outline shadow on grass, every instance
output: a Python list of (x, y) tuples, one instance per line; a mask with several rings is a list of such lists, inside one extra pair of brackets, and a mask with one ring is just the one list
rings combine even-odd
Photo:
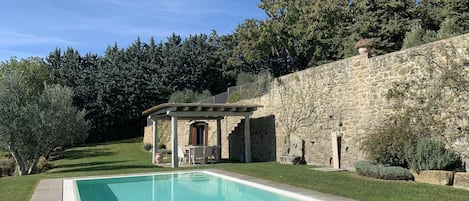
[(93, 166), (109, 164), (116, 163), (128, 162), (123, 160), (124, 161), (104, 161), (94, 162), (78, 163), (66, 164), (54, 166), (53, 168), (71, 168), (80, 167)]
[(115, 154), (114, 152), (110, 151), (108, 150), (110, 149), (100, 148), (92, 148), (90, 149), (86, 149), (82, 150), (78, 149), (69, 150), (65, 151), (64, 156), (65, 159), (71, 159), (69, 160), (78, 159), (89, 158), (93, 157), (106, 156), (110, 156)]
[(59, 173), (78, 172), (85, 172), (104, 171), (116, 170), (131, 169), (146, 169), (163, 168), (158, 166), (152, 165), (103, 165), (101, 166), (93, 166), (89, 167), (75, 168), (63, 170), (59, 170), (52, 172), (55, 173)]

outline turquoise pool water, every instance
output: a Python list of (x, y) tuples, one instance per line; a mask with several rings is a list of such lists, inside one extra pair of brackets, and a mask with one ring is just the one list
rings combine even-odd
[(213, 201), (281, 201), (306, 200), (304, 199), (291, 197), (279, 194), (282, 190), (266, 187), (257, 188), (252, 185), (246, 184), (242, 181), (241, 182), (235, 180), (224, 178), (208, 172), (186, 172), (184, 173), (175, 173), (143, 176), (82, 180), (76, 180), (77, 190), (81, 201)]

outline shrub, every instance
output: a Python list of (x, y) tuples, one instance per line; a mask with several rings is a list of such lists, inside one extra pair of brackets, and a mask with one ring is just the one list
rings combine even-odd
[(188, 89), (181, 91), (177, 91), (172, 94), (171, 95), (168, 102), (173, 103), (189, 103), (204, 99), (209, 97), (212, 96), (210, 92), (207, 90), (205, 90), (201, 92), (194, 91), (189, 89)]
[(2, 152), (1, 150), (0, 152), (0, 159), (11, 159), (12, 157), (11, 153), (6, 151)]
[(158, 153), (165, 154), (170, 154), (173, 152), (171, 150), (167, 149), (160, 149), (159, 148)]
[(166, 149), (166, 145), (163, 143), (161, 142), (157, 144), (157, 148), (160, 149)]
[(144, 143), (146, 144), (143, 144), (142, 148), (146, 151), (150, 151), (153, 147), (153, 145), (149, 143)]
[(410, 168), (418, 172), (422, 170), (449, 170), (461, 167), (461, 160), (454, 151), (447, 149), (442, 141), (429, 138), (423, 138), (415, 144), (407, 144), (405, 147), (405, 156)]
[(376, 161), (380, 164), (384, 164), (392, 166), (398, 166), (407, 167), (407, 166), (404, 154), (404, 148), (406, 144), (416, 142), (420, 136), (419, 132), (415, 131), (410, 122), (413, 121), (405, 114), (401, 115), (398, 114), (388, 117), (374, 132), (370, 133), (364, 141), (361, 148), (368, 156), (372, 161)]
[(358, 161), (355, 163), (355, 167), (358, 174), (364, 176), (370, 177), (379, 178), (379, 166), (372, 162), (368, 161)]
[(233, 103), (237, 102), (241, 100), (241, 95), (239, 91), (233, 91), (235, 92), (230, 92), (228, 97), (228, 101), (229, 103)]
[(380, 177), (381, 179), (390, 180), (413, 180), (413, 176), (409, 170), (405, 168), (394, 166), (391, 166), (387, 167), (380, 167)]
[(0, 160), (0, 168), (2, 171), (2, 175), (11, 176), (14, 174), (16, 166), (15, 161), (12, 159), (4, 159)]
[(355, 163), (355, 167), (358, 174), (364, 176), (388, 180), (413, 180), (413, 176), (408, 169), (402, 168), (403, 167), (391, 166), (386, 166), (378, 165), (375, 163), (368, 161), (359, 161)]
[(44, 172), (44, 171), (52, 168), (52, 166), (45, 157), (41, 156), (39, 159), (38, 163), (36, 164), (36, 168), (38, 172)]
[(257, 79), (257, 75), (252, 73), (246, 72), (242, 72), (238, 74), (237, 77), (236, 85), (238, 86), (249, 83), (255, 82)]

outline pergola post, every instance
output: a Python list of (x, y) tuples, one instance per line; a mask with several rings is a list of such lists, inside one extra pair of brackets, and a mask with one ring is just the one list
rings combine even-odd
[(155, 160), (156, 154), (158, 150), (157, 145), (158, 139), (158, 135), (157, 120), (151, 119), (151, 116), (149, 116), (152, 122), (152, 132), (153, 138), (152, 155), (152, 163), (155, 164), (156, 162)]
[(244, 117), (245, 121), (244, 136), (245, 140), (244, 149), (244, 161), (248, 163), (251, 162), (251, 150), (250, 127), (250, 117), (257, 108), (263, 106), (253, 105), (219, 104), (186, 103), (165, 103), (153, 107), (142, 112), (142, 116), (148, 116), (149, 120), (152, 120), (153, 128), (153, 138), (154, 146), (152, 156), (153, 157), (152, 162), (154, 162), (157, 150), (158, 137), (157, 124), (157, 120), (164, 119), (166, 120), (171, 119), (171, 125), (172, 133), (171, 137), (172, 143), (171, 150), (172, 148), (172, 154), (171, 158), (173, 168), (177, 168), (179, 164), (178, 149), (178, 131), (177, 127), (178, 120), (217, 120), (216, 136), (216, 144), (218, 148), (216, 152), (217, 156), (217, 160), (220, 160), (222, 156), (222, 141), (221, 120), (228, 116)]
[(173, 116), (171, 117), (172, 129), (172, 168), (177, 168), (178, 166), (178, 139), (177, 122), (177, 116)]
[(221, 152), (222, 148), (221, 141), (221, 119), (217, 119), (217, 127), (216, 132), (217, 137), (216, 144), (217, 147), (216, 152), (217, 150), (216, 154), (217, 158), (216, 157), (217, 162), (220, 162), (221, 158)]
[(251, 161), (251, 150), (250, 133), (250, 119), (249, 115), (246, 115), (245, 118), (244, 136), (245, 146), (245, 163), (250, 163)]

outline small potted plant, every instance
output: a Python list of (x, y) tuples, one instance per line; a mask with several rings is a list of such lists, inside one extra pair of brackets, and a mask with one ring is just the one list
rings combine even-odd
[(159, 149), (155, 155), (155, 163), (159, 164), (162, 163), (163, 159), (163, 155)]
[(374, 40), (370, 38), (361, 38), (355, 45), (355, 49), (356, 47), (361, 55), (365, 54), (368, 55), (371, 49), (374, 45)]

